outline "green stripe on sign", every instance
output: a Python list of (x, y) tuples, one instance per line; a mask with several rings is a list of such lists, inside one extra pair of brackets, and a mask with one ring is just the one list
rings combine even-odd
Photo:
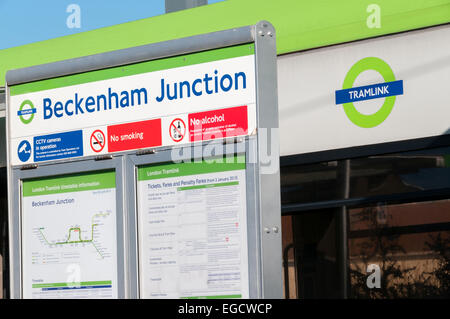
[(198, 185), (194, 186), (180, 187), (176, 189), (179, 191), (191, 190), (200, 189), (217, 187), (230, 186), (237, 185), (240, 183), (236, 181), (236, 182), (217, 183), (215, 184)]
[(36, 284), (32, 284), (32, 288), (51, 288), (66, 287), (87, 286), (98, 286), (111, 285), (113, 281), (85, 281), (87, 282), (83, 282), (75, 283), (76, 282), (70, 283), (48, 283)]
[(23, 181), (23, 197), (34, 196), (38, 196), (52, 194), (65, 193), (82, 191), (114, 188), (116, 187), (115, 178), (115, 171), (110, 171), (106, 172), (82, 173), (57, 177), (39, 179), (27, 180)]
[(11, 86), (10, 91), (11, 96), (41, 91), (99, 81), (157, 71), (192, 65), (244, 56), (254, 54), (254, 43), (223, 48), (206, 51), (184, 55), (161, 59), (137, 63), (129, 65), (87, 72), (78, 74), (55, 78)]
[(197, 162), (173, 164), (159, 164), (144, 166), (138, 168), (138, 181), (152, 180), (156, 179), (177, 177), (203, 174), (229, 171), (245, 169), (245, 155), (238, 155), (228, 158), (212, 158)]

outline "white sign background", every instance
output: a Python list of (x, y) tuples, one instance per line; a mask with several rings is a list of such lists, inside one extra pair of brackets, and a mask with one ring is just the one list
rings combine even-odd
[[(111, 79), (25, 94), (10, 96), (10, 138), (26, 137), (54, 133), (104, 125), (108, 125), (138, 121), (176, 114), (198, 112), (254, 103), (256, 99), (255, 90), (255, 59), (254, 55), (245, 56), (170, 69)], [(127, 91), (146, 87), (148, 94), (148, 104), (135, 105), (123, 108), (115, 108), (115, 103), (111, 110), (88, 113), (70, 116), (65, 115), (61, 118), (53, 117), (44, 121), (42, 99), (51, 97), (53, 106), (58, 100), (64, 102), (69, 99), (74, 99), (75, 93), (78, 93), (79, 98), (84, 98), (83, 106), (87, 96), (107, 95), (109, 88), (120, 96), (120, 91)], [(154, 100), (160, 95), (161, 85), (161, 79), (165, 78), (165, 84), (170, 83), (173, 91), (173, 84), (182, 81), (192, 81), (197, 78), (203, 78), (206, 73), (214, 77), (214, 70), (218, 70), (219, 79), (225, 73), (231, 74), (234, 82), (234, 72), (246, 72), (246, 89), (242, 89), (242, 78), (239, 77), (240, 90), (234, 90), (234, 84), (230, 91), (224, 92), (219, 89), (218, 93), (208, 94), (204, 93), (200, 96), (191, 95), (182, 99), (172, 100), (164, 99), (161, 103)], [(32, 101), (37, 110), (35, 117), (31, 123), (26, 125), (21, 122), (17, 112), (22, 102), (28, 99)], [(215, 84), (211, 80), (210, 85)], [(71, 105), (72, 111), (75, 106)]]
[[(278, 83), (279, 95), (281, 155), (291, 155), (387, 142), (450, 134), (450, 25), (341, 45), (282, 56), (278, 58)], [(365, 57), (377, 57), (389, 64), (395, 75), (396, 80), (403, 80), (404, 94), (397, 96), (392, 112), (382, 124), (372, 128), (361, 128), (352, 123), (345, 114), (343, 106), (335, 104), (335, 91), (342, 89), (343, 82), (347, 73), (354, 64)], [(383, 98), (353, 103), (358, 111), (364, 114), (374, 114), (384, 102)], [(364, 71), (356, 80), (353, 86), (359, 86), (384, 82), (380, 74), (374, 71)]]

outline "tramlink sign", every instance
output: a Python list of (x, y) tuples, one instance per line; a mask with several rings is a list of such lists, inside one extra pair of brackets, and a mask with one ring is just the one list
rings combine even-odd
[(19, 111), (17, 113), (20, 119), (23, 124), (29, 124), (33, 119), (36, 112), (36, 109), (33, 104), (30, 100), (24, 100), (20, 105)]
[[(377, 126), (383, 122), (388, 117), (392, 110), (395, 102), (395, 96), (403, 94), (403, 81), (395, 79), (394, 73), (388, 64), (380, 58), (374, 57), (367, 57), (355, 63), (347, 74), (344, 80), (343, 89), (335, 91), (335, 96), (336, 104), (343, 104), (344, 110), (348, 118), (356, 125), (365, 128), (369, 128)], [(366, 115), (359, 112), (354, 106), (354, 102), (370, 100), (381, 98), (386, 98), (380, 109), (375, 114)], [(361, 73), (368, 70), (373, 70), (379, 73), (385, 81), (384, 83), (379, 83), (365, 86), (353, 87), (354, 82)]]
[[(440, 135), (449, 135), (450, 99), (450, 91), (448, 85), (450, 78), (448, 53), (450, 49), (450, 42), (441, 40), (450, 38), (450, 29), (447, 25), (333, 46), (278, 57), (280, 109), (280, 139), (282, 140), (280, 153), (284, 156), (312, 153), (410, 140), (435, 137), (440, 141)], [(295, 134), (291, 133), (293, 127), (297, 128)]]

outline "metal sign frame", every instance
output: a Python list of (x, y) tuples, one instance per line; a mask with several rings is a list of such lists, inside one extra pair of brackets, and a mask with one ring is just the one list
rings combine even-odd
[(116, 176), (116, 227), (117, 249), (117, 276), (118, 294), (119, 298), (124, 298), (125, 294), (124, 286), (126, 281), (125, 260), (125, 251), (123, 246), (124, 240), (124, 233), (123, 229), (124, 225), (124, 190), (122, 177), (123, 163), (123, 157), (119, 156), (109, 161), (96, 161), (95, 159), (75, 161), (68, 163), (48, 163), (34, 169), (27, 170), (15, 169), (12, 173), (12, 180), (15, 181), (12, 187), (15, 194), (14, 199), (10, 204), (10, 210), (21, 213), (11, 215), (10, 226), (10, 235), (11, 243), (17, 250), (11, 251), (10, 255), (11, 261), (10, 260), (11, 271), (15, 274), (11, 279), (11, 285), (15, 294), (13, 295), (11, 290), (11, 296), (15, 298), (23, 298), (22, 265), (22, 212), (21, 208), (22, 192), (22, 182), (30, 179), (52, 177), (76, 173), (90, 173), (107, 170), (111, 170), (115, 172)]
[[(247, 215), (248, 263), (249, 287), (249, 294), (250, 298), (261, 298), (259, 293), (261, 286), (261, 265), (259, 261), (258, 246), (260, 230), (259, 226), (257, 222), (259, 217), (257, 207), (257, 202), (253, 190), (255, 186), (256, 174), (256, 165), (251, 164), (246, 160), (245, 178), (246, 182), (247, 205), (246, 209)], [(136, 214), (129, 214), (128, 227), (128, 233), (134, 236), (130, 243), (129, 249), (131, 260), (133, 264), (128, 266), (132, 274), (139, 274), (139, 265), (138, 232), (137, 213), (138, 215), (137, 202), (137, 185), (136, 168), (142, 165), (171, 162), (171, 150), (167, 149), (148, 155), (130, 155), (127, 165), (127, 190), (130, 196), (128, 203), (128, 211)], [(227, 144), (220, 141), (212, 142), (217, 144), (212, 155), (215, 157), (224, 157), (235, 154), (245, 154), (246, 158), (256, 157), (256, 137), (248, 137), (236, 140), (229, 140)], [(204, 154), (205, 146), (201, 144), (193, 146), (184, 146), (185, 154), (191, 153), (198, 154)], [(136, 277), (131, 280), (130, 293), (133, 297), (139, 297), (139, 278)], [(194, 161), (200, 159), (200, 157), (190, 156), (185, 159)]]
[[(6, 76), (7, 117), (9, 120), (9, 86), (63, 76), (186, 54), (249, 43), (255, 43), (256, 95), (256, 133), (242, 138), (233, 138), (231, 144), (244, 146), (246, 155), (247, 228), (249, 264), (250, 298), (282, 298), (281, 208), (280, 197), (277, 78), (276, 41), (274, 28), (268, 21), (262, 21), (255, 25), (131, 48), (11, 71)], [(138, 277), (136, 184), (135, 169), (137, 165), (170, 161), (170, 150), (176, 146), (128, 151), (108, 155), (59, 160), (30, 165), (12, 166), (8, 155), (8, 202), (9, 206), (11, 297), (22, 298), (21, 235), (20, 185), (23, 179), (52, 176), (110, 168), (116, 170), (117, 215), (123, 217), (117, 219), (118, 258), (123, 258), (118, 263), (119, 298), (139, 298)], [(275, 172), (263, 173), (268, 151), (277, 162)], [(228, 140), (218, 140), (210, 143), (218, 143), (226, 147), (216, 155), (230, 154)], [(8, 154), (10, 154), (10, 122), (8, 119), (7, 140)], [(260, 138), (264, 129), (272, 132), (265, 135), (268, 141)], [(194, 147), (190, 145), (182, 147)]]

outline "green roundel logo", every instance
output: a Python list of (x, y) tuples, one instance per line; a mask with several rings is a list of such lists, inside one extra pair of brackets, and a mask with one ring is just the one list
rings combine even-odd
[[(342, 90), (336, 90), (336, 105), (342, 104), (345, 113), (352, 123), (360, 127), (365, 128), (370, 128), (375, 127), (383, 123), (392, 111), (397, 95), (403, 95), (403, 80), (396, 81), (394, 73), (390, 66), (380, 58), (374, 57), (368, 57), (360, 60), (353, 65), (345, 77)], [(385, 81), (381, 83), (377, 83), (365, 86), (353, 87), (355, 81), (360, 74), (368, 70), (373, 70), (379, 73)], [(385, 98), (378, 111), (372, 114), (368, 115), (360, 113), (356, 108), (354, 102), (361, 102), (359, 107), (363, 107), (364, 100), (378, 99)]]
[(35, 115), (36, 111), (36, 109), (33, 104), (30, 100), (24, 100), (20, 106), (18, 113), (19, 118), (23, 124), (29, 124), (33, 119)]

